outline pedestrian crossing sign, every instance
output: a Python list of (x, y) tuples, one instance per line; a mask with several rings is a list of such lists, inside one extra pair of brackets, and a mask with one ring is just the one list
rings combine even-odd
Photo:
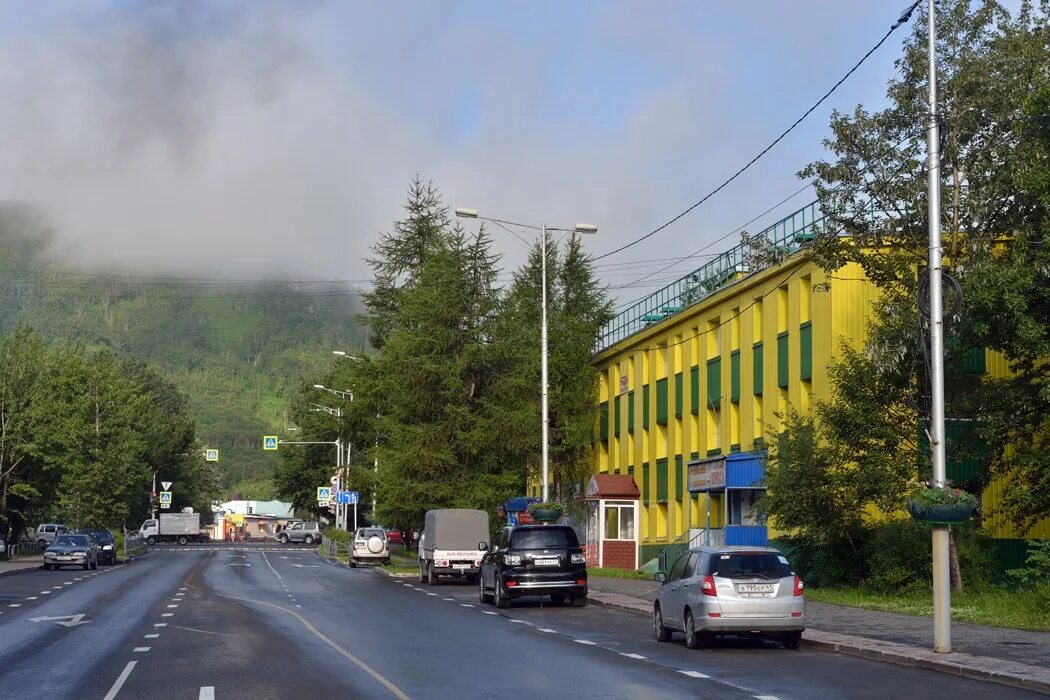
[(162, 505), (165, 504), (170, 504), (172, 499), (172, 492), (168, 491), (163, 491), (159, 493), (159, 501)]
[(317, 487), (317, 500), (319, 504), (328, 504), (331, 499), (332, 494), (332, 490), (330, 486), (324, 486), (322, 487)]
[(213, 462), (219, 462), (219, 450), (217, 449), (210, 448), (206, 450), (206, 461)]
[(263, 443), (263, 450), (274, 451), (278, 449), (278, 436), (274, 435), (268, 435), (263, 437), (264, 445)]

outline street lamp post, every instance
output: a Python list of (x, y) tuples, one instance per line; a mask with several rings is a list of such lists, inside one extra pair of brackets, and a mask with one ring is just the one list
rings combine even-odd
[(488, 217), (480, 216), (477, 209), (455, 209), (456, 217), (484, 220), (501, 225), (516, 226), (540, 232), (541, 244), (541, 414), (542, 448), (542, 500), (547, 503), (549, 493), (548, 476), (549, 452), (548, 364), (547, 272), (547, 232), (570, 232), (590, 234), (597, 234), (597, 227), (593, 225), (577, 223), (572, 229), (549, 227), (545, 225), (535, 226)]

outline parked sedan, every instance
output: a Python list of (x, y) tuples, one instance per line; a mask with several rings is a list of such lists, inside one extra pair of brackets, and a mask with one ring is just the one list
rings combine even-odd
[(49, 570), (53, 568), (58, 569), (64, 566), (79, 566), (85, 569), (97, 569), (99, 547), (88, 534), (66, 534), (57, 536), (54, 541), (44, 552), (44, 569)]
[(82, 530), (81, 534), (89, 535), (99, 547), (98, 560), (99, 564), (106, 565), (115, 565), (117, 560), (116, 543), (114, 535), (110, 530), (104, 529), (93, 528)]
[(791, 568), (786, 557), (776, 549), (744, 547), (703, 547), (687, 551), (674, 564), (669, 572), (659, 572), (655, 578), (663, 582), (653, 606), (654, 633), (658, 641), (669, 641), (674, 631), (684, 631), (687, 648), (703, 648), (716, 635), (774, 636), (780, 639), (785, 648), (798, 649), (805, 624), (804, 586), (802, 580)]

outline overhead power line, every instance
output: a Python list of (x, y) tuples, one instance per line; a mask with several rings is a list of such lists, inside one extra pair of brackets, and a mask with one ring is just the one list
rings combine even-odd
[(710, 192), (676, 216), (647, 233), (636, 239), (611, 251), (595, 257), (595, 261), (603, 259), (623, 251), (649, 238), (683, 218), (734, 181), (773, 148), (791, 132), (829, 97), (877, 50), (881, 47), (894, 31), (908, 21), (922, 0), (916, 0), (906, 9), (878, 42), (862, 56), (860, 60), (815, 103), (785, 130), (742, 167)]

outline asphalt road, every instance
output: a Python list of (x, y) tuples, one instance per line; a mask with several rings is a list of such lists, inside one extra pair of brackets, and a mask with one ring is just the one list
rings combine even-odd
[(712, 650), (690, 651), (680, 642), (657, 644), (644, 617), (596, 607), (558, 609), (528, 598), (505, 610), (479, 605), (474, 588), (450, 583), (430, 588), (411, 579), (392, 579), (371, 570), (333, 566), (303, 547), (227, 546), (159, 548), (127, 565), (84, 571), (35, 572), (0, 578), (0, 697), (37, 698), (555, 698), (890, 698), (916, 696), (932, 699), (1043, 697), (997, 685), (820, 652), (782, 650), (769, 643), (722, 643)]

